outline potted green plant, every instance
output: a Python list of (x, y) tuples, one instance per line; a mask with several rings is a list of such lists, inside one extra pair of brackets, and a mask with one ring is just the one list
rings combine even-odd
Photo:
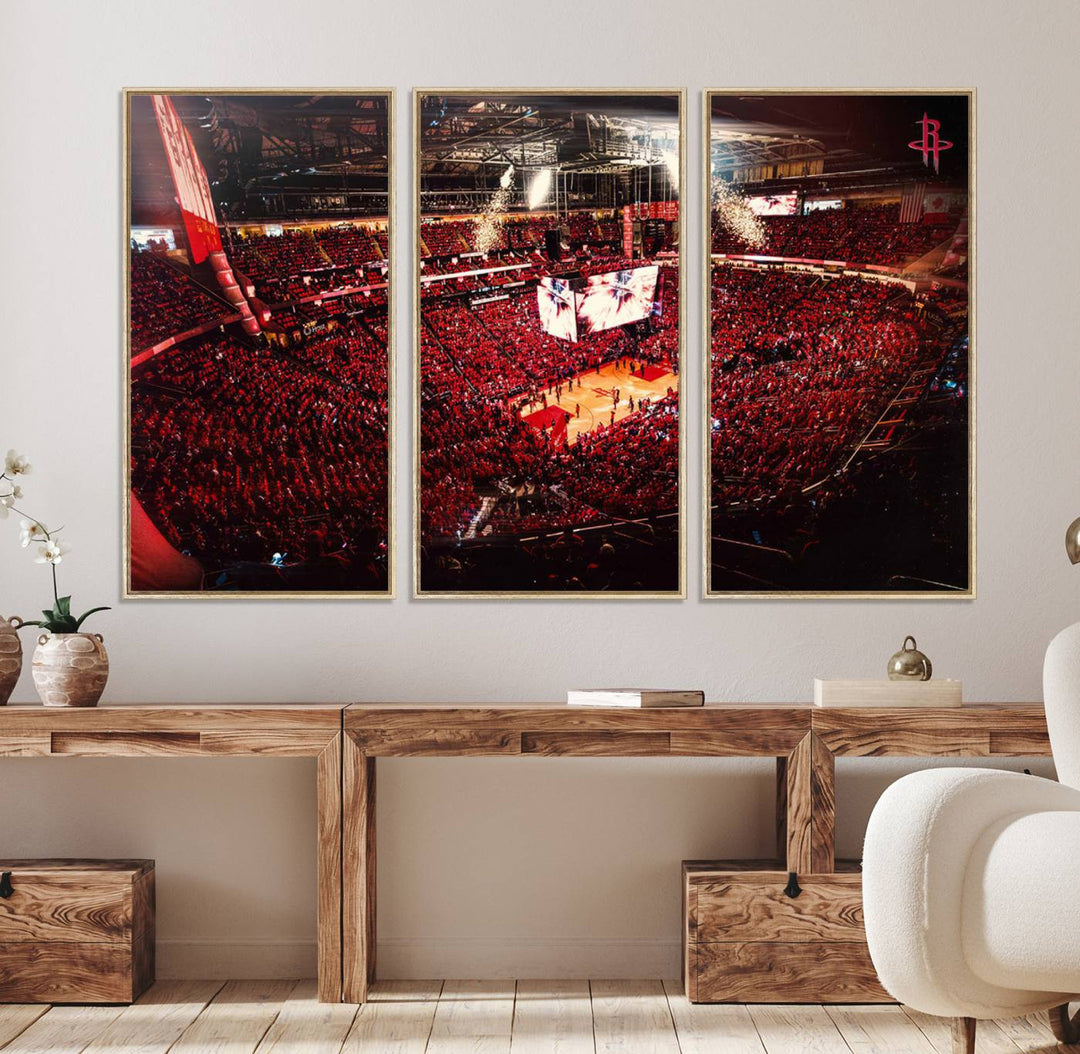
[(51, 609), (42, 609), (43, 619), (22, 622), (20, 626), (37, 626), (45, 631), (39, 637), (32, 661), (32, 673), (38, 695), (46, 706), (87, 707), (97, 705), (108, 679), (109, 663), (102, 636), (81, 631), (89, 615), (109, 609), (105, 606), (94, 607), (77, 617), (71, 613), (71, 596), (59, 596), (57, 568), (72, 547), (58, 536), (62, 528), (48, 529), (42, 521), (23, 512), (15, 505), (23, 496), (20, 479), (33, 470), (27, 457), (9, 449), (4, 462), (4, 469), (0, 476), (0, 519), (6, 519), (12, 511), (20, 515), (20, 543), (23, 548), (37, 545), (36, 563), (50, 566), (54, 601)]

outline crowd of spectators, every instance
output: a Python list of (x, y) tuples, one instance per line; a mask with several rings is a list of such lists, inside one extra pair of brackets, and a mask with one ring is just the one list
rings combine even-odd
[(287, 228), (279, 235), (260, 233), (235, 233), (228, 253), (235, 269), (254, 284), (259, 298), (270, 304), (286, 302), (322, 292), (385, 281), (385, 268), (388, 250), (385, 244), (385, 228), (383, 224), (367, 225), (341, 223), (330, 226)]
[(159, 254), (149, 251), (133, 251), (131, 255), (130, 306), (131, 349), (133, 353), (155, 345), (169, 337), (227, 316), (233, 311), (226, 302), (211, 294)]
[(714, 216), (712, 224), (712, 250), (717, 253), (740, 254), (748, 253), (792, 258), (836, 260), (894, 266), (913, 262), (950, 238), (956, 229), (956, 223), (901, 223), (898, 204), (850, 206), (835, 210), (819, 210), (806, 215), (760, 217), (766, 232), (766, 240), (763, 245), (751, 247)]
[[(604, 423), (573, 443), (523, 422), (520, 409), (525, 403), (540, 405), (545, 390), (610, 362), (665, 363), (667, 369), (678, 370), (678, 273), (666, 267), (665, 318), (641, 339), (632, 338), (623, 327), (602, 332), (572, 343), (555, 339), (541, 329), (534, 287), (517, 295), (472, 303), (468, 297), (448, 297), (424, 305), (421, 334), (421, 533), (425, 541), (463, 537), (474, 527), (483, 494), (500, 493), (493, 512), (481, 525), (484, 535), (564, 528), (620, 518), (648, 517), (677, 508), (678, 448), (678, 399), (673, 393), (612, 424)], [(528, 501), (506, 500), (507, 490), (532, 494)]]
[(386, 405), (389, 379), (387, 344), (385, 326), (380, 330), (369, 324), (364, 316), (340, 316), (328, 322), (326, 332), (315, 333), (285, 347), (288, 354), (308, 364), (312, 369), (328, 375), (364, 395), (375, 405)]
[[(550, 215), (506, 217), (496, 243), (477, 256), (476, 226), (472, 219), (424, 221), (421, 228), (422, 275), (453, 274), (449, 280), (423, 283), (419, 341), (421, 385), (420, 452), (422, 588), (536, 588), (540, 589), (677, 588), (678, 399), (674, 391), (569, 442), (565, 430), (541, 430), (522, 419), (531, 407), (546, 405), (546, 393), (608, 363), (678, 369), (678, 270), (667, 266), (662, 317), (633, 329), (612, 329), (568, 343), (543, 331), (536, 300), (536, 283), (544, 274), (577, 279), (643, 263), (621, 257), (622, 228), (613, 215), (582, 210), (568, 216), (570, 250), (557, 262), (546, 258), (545, 232), (556, 222)], [(528, 264), (505, 273), (457, 274), (511, 263)]]
[[(621, 222), (611, 210), (596, 211), (577, 210), (564, 217), (549, 215), (506, 216), (495, 230), (495, 242), (485, 247), (485, 253), (544, 251), (546, 247), (546, 232), (565, 227), (571, 249), (575, 251), (583, 247), (597, 247), (607, 251), (621, 245), (623, 234)], [(454, 219), (428, 218), (421, 221), (421, 255), (426, 258), (451, 257), (480, 251), (477, 240), (477, 222), (472, 219)], [(672, 224), (658, 224), (654, 227), (659, 232), (650, 248), (650, 252), (661, 252), (671, 246)]]
[(919, 360), (919, 337), (916, 307), (902, 288), (856, 277), (827, 278), (808, 274), (717, 265), (713, 268), (711, 298), (711, 440), (713, 503), (727, 506), (782, 499), (828, 477), (879, 416)]
[(371, 333), (359, 342), (360, 324), (352, 323), (300, 346), (283, 350), (256, 346), (224, 333), (185, 344), (151, 361), (132, 381), (132, 486), (153, 521), (177, 549), (195, 554), (208, 567), (225, 567), (241, 561), (303, 563), (308, 575), (322, 576), (336, 588), (377, 588), (384, 584), (388, 491), (387, 405), (376, 376), (385, 376), (385, 345), (380, 349)]
[[(383, 589), (387, 580), (388, 465), (388, 343), (387, 310), (385, 225), (336, 224), (324, 227), (288, 228), (280, 235), (234, 235), (227, 251), (236, 270), (255, 284), (257, 297), (275, 306), (264, 337), (250, 339), (228, 328), (191, 338), (142, 364), (132, 375), (132, 486), (154, 523), (174, 546), (197, 557), (207, 569), (220, 569), (220, 588), (236, 588), (235, 581), (256, 581), (258, 589), (276, 587), (314, 589)], [(132, 346), (136, 349), (229, 314), (229, 305), (207, 293), (168, 262), (145, 251), (132, 256)]]
[(315, 230), (315, 236), (321, 249), (330, 259), (334, 266), (345, 267), (358, 267), (381, 259), (383, 254), (370, 230), (362, 226), (349, 224), (344, 224)]

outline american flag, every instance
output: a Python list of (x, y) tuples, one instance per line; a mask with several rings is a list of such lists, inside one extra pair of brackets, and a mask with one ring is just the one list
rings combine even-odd
[(901, 223), (915, 223), (921, 221), (923, 212), (923, 202), (926, 187), (925, 183), (920, 182), (909, 186), (904, 189), (901, 200), (899, 219)]

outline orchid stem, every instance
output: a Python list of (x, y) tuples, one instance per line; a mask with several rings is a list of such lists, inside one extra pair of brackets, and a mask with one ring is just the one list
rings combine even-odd
[(58, 606), (58, 595), (57, 582), (56, 567), (55, 563), (51, 563), (52, 576), (54, 592), (54, 601)]
[(12, 505), (10, 510), (21, 516), (24, 516), (40, 529), (46, 540), (51, 540), (51, 534), (40, 521), (16, 507)]

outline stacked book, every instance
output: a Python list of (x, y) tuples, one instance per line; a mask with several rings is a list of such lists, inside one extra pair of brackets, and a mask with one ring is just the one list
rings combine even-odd
[(594, 690), (568, 690), (567, 701), (568, 706), (636, 708), (652, 708), (702, 706), (704, 702), (704, 691), (646, 689), (598, 689)]

